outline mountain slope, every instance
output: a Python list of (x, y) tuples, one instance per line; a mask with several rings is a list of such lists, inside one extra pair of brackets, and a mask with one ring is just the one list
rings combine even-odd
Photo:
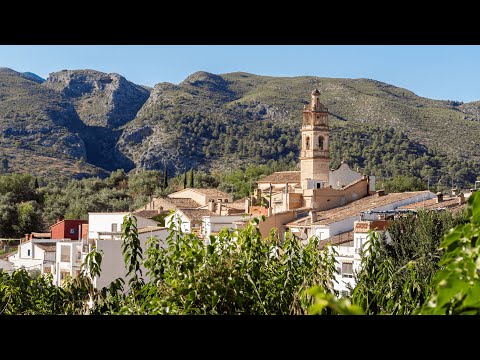
[(309, 77), (271, 77), (242, 73), (216, 75), (203, 72), (197, 72), (178, 85), (162, 83), (155, 86), (149, 99), (139, 112), (137, 118), (126, 125), (118, 145), (119, 150), (134, 161), (137, 166), (148, 168), (160, 168), (164, 160), (181, 172), (184, 163), (189, 167), (217, 168), (232, 167), (251, 162), (262, 162), (283, 157), (289, 160), (298, 157), (299, 130), (303, 105), (309, 101), (312, 89), (317, 88), (322, 92), (321, 101), (330, 109), (332, 126), (351, 126), (355, 124), (393, 128), (406, 134), (410, 139), (442, 154), (480, 159), (480, 119), (477, 106), (449, 101), (439, 101), (420, 97), (407, 90), (377, 81), (365, 79), (340, 79)]
[(85, 176), (102, 173), (103, 171), (87, 164), (75, 166), (76, 162), (86, 158), (85, 144), (79, 134), (83, 131), (84, 127), (71, 105), (56, 92), (45, 88), (36, 82), (29, 79), (22, 74), (9, 69), (1, 68), (0, 74), (0, 157), (7, 163), (10, 171), (28, 171), (37, 174), (54, 174), (58, 167), (65, 167), (65, 174), (71, 176)]
[(92, 70), (64, 70), (59, 72), (51, 73), (44, 85), (48, 88), (53, 89), (59, 92), (72, 102), (80, 118), (86, 125), (116, 128), (123, 125), (133, 119), (138, 111), (149, 97), (149, 91), (141, 86), (131, 83), (123, 77), (117, 74), (108, 74)]
[[(462, 173), (458, 166), (469, 166), (473, 171), (464, 171), (464, 178), (471, 182), (480, 165), (480, 102), (465, 103), (433, 100), (417, 96), (411, 91), (370, 79), (343, 79), (310, 77), (270, 77), (238, 72), (218, 75), (200, 71), (189, 76), (179, 84), (159, 83), (152, 89), (134, 84), (117, 74), (107, 74), (92, 70), (66, 70), (50, 74), (49, 78), (41, 84), (27, 75), (8, 69), (0, 69), (0, 147), (12, 170), (40, 172), (49, 167), (44, 159), (53, 159), (67, 168), (69, 176), (85, 175), (122, 168), (129, 170), (134, 168), (161, 169), (165, 163), (171, 175), (193, 168), (206, 170), (235, 168), (252, 163), (264, 163), (275, 160), (292, 165), (298, 161), (301, 117), (304, 105), (309, 102), (312, 89), (317, 88), (321, 91), (321, 101), (329, 108), (332, 131), (332, 166), (347, 156), (355, 164), (372, 172), (388, 176), (392, 171), (382, 171), (382, 158), (369, 147), (371, 141), (389, 148), (389, 142), (397, 142), (391, 148), (413, 147), (403, 160), (418, 164), (428, 164), (435, 172), (445, 163), (456, 172)], [(366, 144), (370, 153), (362, 152), (360, 144)], [(397, 164), (397, 160), (390, 159), (389, 164)]]

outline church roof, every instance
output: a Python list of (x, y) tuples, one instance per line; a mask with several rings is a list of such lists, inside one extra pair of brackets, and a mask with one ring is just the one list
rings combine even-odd
[(267, 176), (264, 178), (257, 181), (257, 183), (273, 183), (271, 184), (278, 183), (300, 183), (301, 180), (300, 175), (300, 171), (283, 171), (279, 172), (276, 172), (272, 174)]

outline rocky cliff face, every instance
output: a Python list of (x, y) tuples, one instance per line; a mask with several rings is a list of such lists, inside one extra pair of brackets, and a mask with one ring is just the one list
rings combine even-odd
[[(22, 74), (10, 69), (0, 69), (0, 156), (8, 160), (12, 171), (26, 171), (36, 173), (43, 173), (48, 172), (49, 168), (44, 166), (49, 160), (42, 161), (42, 167), (34, 160), (38, 157), (49, 158), (51, 165), (62, 162), (72, 164), (87, 158), (87, 150), (81, 135), (86, 128), (77, 115), (73, 106), (55, 91), (44, 87), (37, 82), (30, 79)], [(96, 169), (86, 164), (80, 172), (85, 170), (87, 174), (98, 173)]]
[(87, 125), (114, 128), (120, 127), (134, 118), (149, 96), (149, 90), (130, 82), (123, 77), (117, 74), (106, 74), (101, 72), (90, 70), (66, 70), (58, 72), (51, 73), (43, 86), (57, 91), (72, 102), (81, 120)]
[(107, 74), (91, 70), (67, 70), (51, 73), (46, 82), (8, 69), (0, 69), (0, 157), (7, 157), (13, 169), (19, 171), (42, 172), (45, 168), (53, 170), (49, 163), (58, 165), (55, 169), (67, 168), (73, 176), (123, 168), (129, 170), (133, 168), (162, 169), (165, 162), (171, 175), (192, 167), (203, 170), (233, 168), (252, 163), (263, 163), (281, 158), (288, 161), (298, 161), (299, 131), (303, 106), (308, 101), (313, 87), (321, 91), (321, 101), (329, 108), (331, 124), (341, 128), (359, 123), (390, 128), (404, 132), (414, 141), (444, 154), (468, 157), (479, 160), (480, 107), (478, 103), (463, 104), (458, 102), (433, 100), (420, 97), (407, 90), (369, 79), (336, 79), (305, 76), (289, 78), (260, 76), (246, 73), (212, 74), (203, 71), (192, 74), (179, 84), (159, 83), (151, 90), (134, 84), (117, 74)]

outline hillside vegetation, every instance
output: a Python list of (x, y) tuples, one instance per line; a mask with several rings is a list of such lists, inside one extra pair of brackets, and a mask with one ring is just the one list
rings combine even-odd
[[(111, 171), (121, 167), (127, 171), (135, 168), (160, 169), (166, 164), (170, 175), (179, 175), (187, 167), (209, 172), (214, 170), (227, 171), (244, 167), (250, 164), (266, 164), (274, 160), (294, 168), (298, 158), (301, 111), (310, 98), (311, 89), (318, 88), (321, 92), (321, 101), (329, 108), (332, 133), (331, 166), (336, 167), (342, 159), (380, 177), (393, 176), (395, 172), (409, 172), (434, 182), (454, 176), (454, 181), (471, 187), (480, 166), (480, 103), (433, 100), (417, 96), (411, 91), (370, 79), (343, 79), (311, 77), (269, 77), (245, 73), (213, 74), (197, 71), (179, 84), (160, 83), (151, 89), (134, 84), (117, 74), (107, 74), (92, 70), (66, 70), (51, 74), (44, 83), (33, 77), (7, 69), (0, 69), (0, 123), (3, 129), (0, 135), (1, 157), (7, 160), (10, 171), (23, 171), (27, 168), (36, 175), (54, 176), (59, 167), (65, 167), (67, 176), (85, 177), (94, 174), (104, 177)], [(46, 165), (42, 158), (52, 159), (50, 165)]]

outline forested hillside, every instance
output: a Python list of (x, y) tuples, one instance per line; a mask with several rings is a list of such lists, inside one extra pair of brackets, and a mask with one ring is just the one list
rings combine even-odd
[(213, 74), (197, 71), (179, 84), (159, 83), (152, 89), (133, 84), (118, 74), (107, 74), (92, 70), (66, 70), (50, 74), (46, 81), (8, 69), (0, 69), (0, 154), (3, 172), (30, 172), (37, 176), (64, 176), (81, 178), (96, 175), (105, 177), (116, 168), (161, 170), (166, 165), (170, 175), (178, 175), (188, 168), (210, 172), (214, 170), (227, 171), (254, 164), (266, 164), (274, 160), (294, 168), (298, 158), (301, 113), (314, 87), (321, 91), (321, 101), (329, 108), (332, 145), (331, 151), (332, 167), (336, 167), (342, 158), (381, 178), (407, 172), (431, 181), (446, 182), (448, 177), (461, 186), (472, 186), (480, 166), (480, 107), (478, 101), (466, 104), (455, 101), (444, 101), (422, 98), (407, 90), (369, 79), (342, 79), (311, 77), (269, 77), (245, 73)]

